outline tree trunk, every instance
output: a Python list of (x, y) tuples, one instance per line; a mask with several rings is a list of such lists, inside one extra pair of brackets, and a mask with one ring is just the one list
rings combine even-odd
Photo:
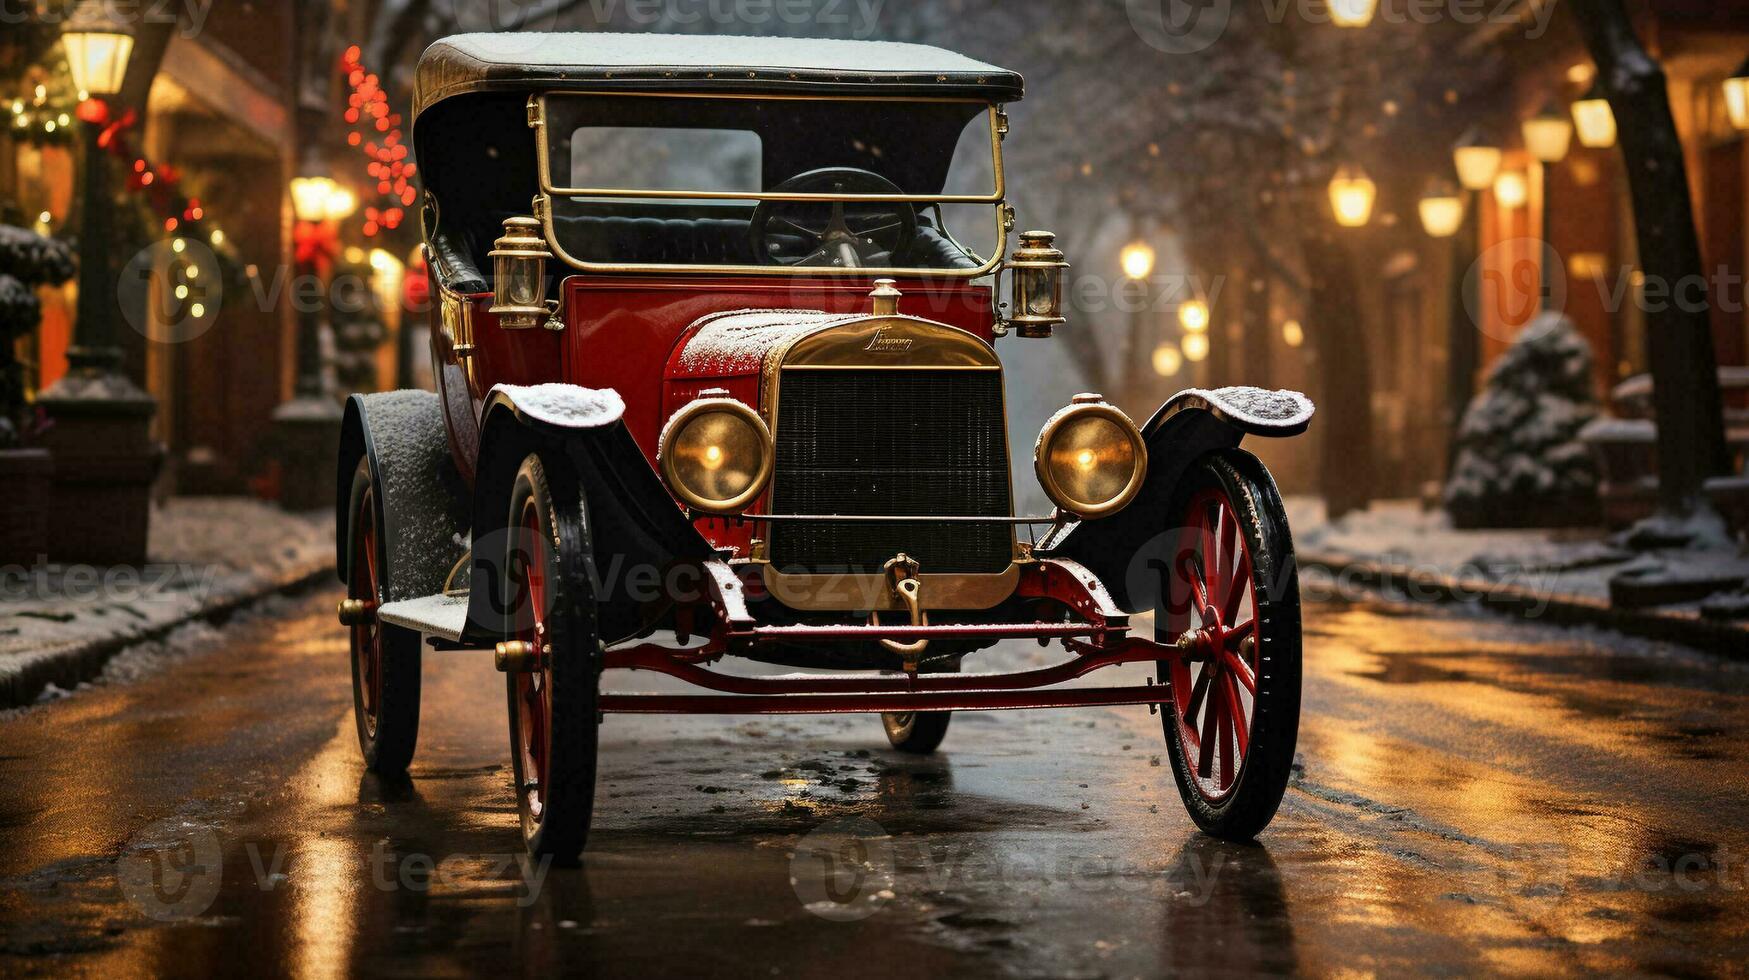
[(1647, 282), (1661, 284), (1672, 300), (1646, 312), (1647, 347), (1653, 373), (1661, 507), (1672, 516), (1683, 516), (1703, 505), (1703, 482), (1709, 477), (1726, 473), (1729, 469), (1709, 313), (1705, 303), (1683, 302), (1683, 284), (1706, 281), (1693, 215), (1683, 151), (1670, 108), (1663, 69), (1641, 46), (1622, 0), (1589, 0), (1569, 6), (1598, 69), (1598, 78), (1617, 119), (1624, 162), (1630, 184), (1640, 261)]
[[(1328, 235), (1309, 235), (1301, 244), (1310, 281), (1307, 330), (1318, 356), (1321, 387), (1319, 394), (1319, 479), (1329, 521), (1366, 507), (1371, 499), (1373, 443), (1369, 352), (1356, 298), (1359, 291), (1353, 261), (1345, 244)], [(1302, 217), (1306, 227), (1316, 228), (1329, 222), (1313, 208)]]

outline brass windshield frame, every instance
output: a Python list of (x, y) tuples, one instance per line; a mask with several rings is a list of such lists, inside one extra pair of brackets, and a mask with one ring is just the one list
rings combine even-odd
[[(878, 276), (925, 276), (948, 278), (977, 278), (995, 271), (1003, 261), (1013, 223), (1012, 210), (1005, 205), (1005, 170), (1001, 145), (1007, 133), (1007, 116), (999, 104), (976, 98), (770, 94), (567, 91), (531, 95), (527, 106), (529, 126), (535, 130), (537, 164), (540, 192), (534, 206), (552, 252), (568, 265), (587, 272), (612, 273), (705, 273), (712, 274), (865, 277)], [(986, 105), (994, 174), (994, 191), (987, 195), (935, 195), (814, 192), (763, 192), (652, 190), (629, 188), (582, 188), (554, 187), (552, 180), (547, 108), (549, 99), (592, 98), (679, 98), (751, 101), (801, 101), (951, 103)], [(554, 197), (576, 197), (697, 200), (899, 203), (922, 204), (987, 204), (993, 207), (997, 228), (996, 246), (980, 266), (968, 269), (931, 269), (912, 267), (865, 267), (628, 263), (603, 263), (579, 259), (567, 252), (554, 227)]]

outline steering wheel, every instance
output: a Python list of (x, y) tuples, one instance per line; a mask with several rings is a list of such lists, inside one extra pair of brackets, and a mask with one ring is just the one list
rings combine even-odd
[[(854, 268), (898, 266), (916, 236), (917, 209), (903, 202), (765, 201), (758, 203), (749, 225), (749, 242), (759, 262), (772, 265)], [(900, 188), (881, 175), (859, 168), (829, 167), (805, 172), (790, 178), (773, 188), (774, 192), (882, 194), (905, 195)]]

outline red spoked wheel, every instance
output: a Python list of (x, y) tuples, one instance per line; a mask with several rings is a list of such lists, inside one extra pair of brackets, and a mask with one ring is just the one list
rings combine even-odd
[(369, 613), (349, 627), (357, 734), (367, 768), (381, 774), (404, 773), (415, 751), (418, 730), (421, 670), (420, 637), (414, 632), (379, 622), (374, 615), (387, 593), (386, 554), (379, 519), (379, 497), (367, 459), (361, 459), (355, 472), (349, 501), (348, 572), (348, 598), (363, 601)]
[(507, 599), (511, 615), (506, 639), (518, 645), (519, 655), (505, 660), (513, 779), (522, 834), (529, 853), (567, 863), (575, 861), (585, 845), (592, 812), (597, 753), (598, 642), (594, 601), (588, 577), (579, 566), (589, 547), (583, 508), (575, 483), (562, 472), (550, 475), (537, 454), (525, 457), (511, 486), (501, 593)]
[(527, 598), (526, 623), (515, 636), (537, 650), (538, 669), (509, 673), (510, 695), (517, 707), (511, 714), (515, 729), (513, 742), (519, 758), (519, 807), (529, 815), (530, 822), (538, 827), (543, 817), (549, 774), (547, 768), (551, 714), (551, 663), (546, 611), (549, 600), (547, 549), (543, 545), (544, 535), (533, 496), (523, 502), (522, 515), (514, 528)]
[(1247, 840), (1268, 824), (1278, 806), (1289, 777), (1297, 735), (1300, 677), (1300, 637), (1298, 596), (1291, 541), (1280, 499), (1265, 469), (1251, 457), (1237, 452), (1205, 459), (1189, 474), (1178, 512), (1178, 529), (1166, 580), (1160, 638), (1178, 642), (1181, 655), (1160, 665), (1171, 686), (1172, 700), (1163, 724), (1180, 792), (1194, 820), (1209, 834)]

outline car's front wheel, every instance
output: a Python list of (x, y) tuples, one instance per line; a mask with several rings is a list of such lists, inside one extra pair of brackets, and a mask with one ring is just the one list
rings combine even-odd
[(1250, 840), (1274, 818), (1290, 776), (1298, 729), (1301, 674), (1300, 609), (1292, 543), (1281, 499), (1264, 466), (1246, 453), (1213, 455), (1199, 462), (1188, 475), (1176, 509), (1177, 539), (1165, 580), (1162, 639), (1186, 638), (1183, 655), (1159, 665), (1170, 685), (1171, 700), (1162, 713), (1165, 737), (1178, 788), (1191, 818), (1206, 833), (1229, 840)]
[(506, 642), (520, 644), (506, 675), (514, 787), (523, 840), (529, 853), (567, 863), (575, 861), (585, 845), (591, 819), (596, 772), (599, 667), (595, 603), (587, 576), (574, 569), (588, 545), (582, 502), (571, 480), (552, 481), (539, 455), (531, 454), (519, 466), (510, 497), (501, 595), (509, 599), (513, 626)]
[(387, 596), (387, 552), (379, 519), (379, 492), (367, 459), (360, 459), (350, 488), (347, 566), (348, 599), (364, 603), (369, 612), (350, 625), (349, 640), (357, 736), (367, 769), (382, 775), (404, 774), (415, 752), (420, 714), (422, 656), (420, 635), (415, 632), (377, 621), (376, 610)]

